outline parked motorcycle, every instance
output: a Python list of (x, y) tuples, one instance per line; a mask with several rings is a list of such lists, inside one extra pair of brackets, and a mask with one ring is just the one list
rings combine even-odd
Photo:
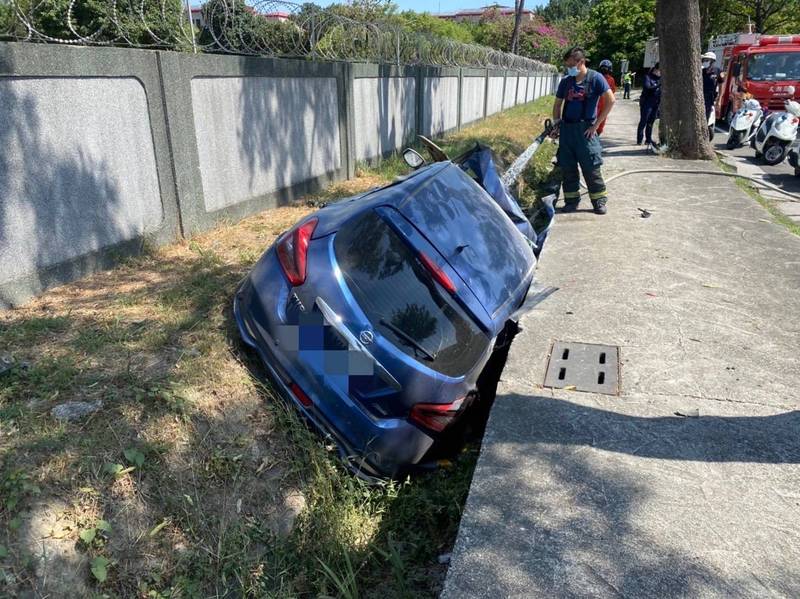
[(764, 113), (759, 102), (752, 98), (745, 101), (742, 107), (730, 120), (728, 138), (726, 144), (726, 149), (734, 149), (748, 143), (757, 132), (763, 118)]
[(795, 141), (800, 121), (800, 104), (792, 100), (786, 100), (785, 105), (786, 112), (775, 112), (768, 115), (763, 121), (756, 135), (752, 139), (751, 144), (755, 151), (756, 158), (762, 159), (767, 165), (776, 165), (784, 160), (791, 144)]

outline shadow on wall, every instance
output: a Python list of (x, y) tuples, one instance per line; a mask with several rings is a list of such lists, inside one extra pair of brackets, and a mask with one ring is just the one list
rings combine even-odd
[[(447, 118), (448, 114), (457, 110), (458, 95), (457, 78), (451, 77), (423, 77), (423, 98), (422, 113), (423, 125), (422, 130), (424, 135), (437, 136), (457, 126), (457, 121), (448, 124)], [(445, 84), (446, 80), (456, 80), (456, 86), (455, 93), (450, 97), (450, 86)], [(448, 102), (454, 104), (449, 107)]]
[[(713, 477), (704, 467), (705, 463), (741, 463), (789, 465), (800, 464), (800, 411), (760, 417), (636, 417), (546, 397), (513, 395), (498, 398), (500, 416), (494, 412), (482, 453), (482, 474), (475, 479), (471, 493), (477, 503), (470, 516), (468, 551), (453, 563), (449, 598), (464, 592), (464, 578), (478, 582), (474, 588), (497, 589), (551, 597), (596, 596), (622, 597), (747, 596), (771, 595), (798, 596), (797, 572), (790, 571), (797, 526), (781, 522), (795, 504), (795, 479), (789, 467), (761, 472), (760, 492), (769, 491), (771, 497), (761, 497), (744, 482), (755, 475), (741, 465), (736, 468), (743, 481), (738, 511), (731, 511), (730, 496), (715, 486), (727, 470), (715, 469)], [(752, 541), (752, 547), (738, 547), (720, 531), (698, 524), (695, 514), (711, 512), (717, 521), (748, 528), (739, 535)], [(783, 564), (758, 553), (759, 547), (788, 544)], [(651, 485), (656, 480), (660, 503), (670, 505), (670, 513), (653, 513)], [(537, 415), (535, 426), (514, 416), (523, 404), (525, 412)], [(503, 547), (501, 568), (496, 559), (486, 559), (498, 547)], [(749, 514), (750, 506), (762, 515)], [(640, 465), (633, 469), (630, 456)]]
[[(88, 256), (85, 264), (55, 268), (60, 264), (134, 237), (144, 228), (126, 217), (118, 184), (109, 174), (109, 166), (96, 145), (97, 138), (68, 132), (96, 124), (99, 116), (91, 114), (95, 104), (88, 101), (76, 105), (58, 94), (64, 84), (77, 79), (50, 79), (10, 77), (0, 79), (0, 187), (0, 287), (0, 305), (19, 303), (48, 286), (72, 279), (95, 266), (100, 259)], [(3, 64), (3, 71), (12, 72), (11, 65)], [(54, 132), (50, 126), (57, 120), (61, 121)], [(59, 106), (56, 117), (50, 112)], [(70, 122), (62, 122), (68, 114)]]
[(241, 201), (280, 190), (322, 175), (331, 174), (342, 166), (338, 113), (339, 101), (335, 78), (273, 78), (258, 76), (246, 76), (240, 80), (236, 130), (238, 148), (230, 148), (231, 153), (238, 150), (238, 156), (232, 156), (236, 167), (247, 180), (247, 188), (241, 189), (235, 201)]

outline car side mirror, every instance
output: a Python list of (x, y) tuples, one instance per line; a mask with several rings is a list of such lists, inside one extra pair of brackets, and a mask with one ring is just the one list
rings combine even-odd
[(416, 169), (424, 165), (425, 161), (423, 157), (417, 152), (410, 148), (408, 148), (403, 151), (403, 158), (407, 165), (414, 169)]
[(741, 72), (741, 65), (742, 64), (738, 63), (733, 66), (732, 75), (737, 78), (740, 76)]

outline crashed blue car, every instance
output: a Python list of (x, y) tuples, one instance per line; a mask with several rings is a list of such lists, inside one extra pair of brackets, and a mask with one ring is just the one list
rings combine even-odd
[(243, 341), (257, 351), (277, 387), (319, 431), (332, 439), (350, 468), (366, 477), (398, 476), (424, 461), (436, 442), (477, 401), (476, 382), (508, 322), (517, 318), (536, 299), (531, 291), (536, 261), (553, 217), (552, 203), (541, 203), (539, 213), (527, 218), (499, 178), (490, 150), (479, 145), (454, 161), (432, 151), (439, 160), (426, 165), (420, 155), (408, 150), (407, 162), (420, 168), (390, 185), (322, 208), (282, 235), (262, 256), (235, 294), (234, 315)]

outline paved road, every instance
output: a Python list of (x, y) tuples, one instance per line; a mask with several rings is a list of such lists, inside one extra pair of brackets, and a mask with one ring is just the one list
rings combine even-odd
[[(655, 167), (681, 168), (685, 174), (627, 176), (610, 183), (609, 215), (600, 218), (588, 211), (559, 215), (536, 275), (541, 283), (561, 288), (523, 320), (498, 389), (445, 585), (444, 599), (511, 597), (721, 597), (800, 597), (800, 363), (798, 359), (800, 299), (800, 239), (772, 221), (771, 216), (730, 179), (688, 172), (709, 168), (709, 163), (668, 160), (630, 145), (639, 110), (632, 102), (620, 102), (606, 130), (606, 160), (610, 171)], [(620, 346), (621, 387), (619, 396), (550, 389), (542, 385), (553, 341), (559, 340)], [(651, 218), (641, 218), (637, 207), (652, 210)]]
[(719, 126), (717, 130), (713, 143), (716, 150), (733, 156), (746, 159), (748, 163), (758, 167), (765, 173), (764, 181), (765, 180), (793, 193), (800, 193), (800, 177), (794, 176), (794, 170), (786, 160), (778, 165), (770, 166), (755, 158), (755, 152), (749, 145), (732, 150), (726, 149), (725, 144), (727, 137), (727, 126)]

